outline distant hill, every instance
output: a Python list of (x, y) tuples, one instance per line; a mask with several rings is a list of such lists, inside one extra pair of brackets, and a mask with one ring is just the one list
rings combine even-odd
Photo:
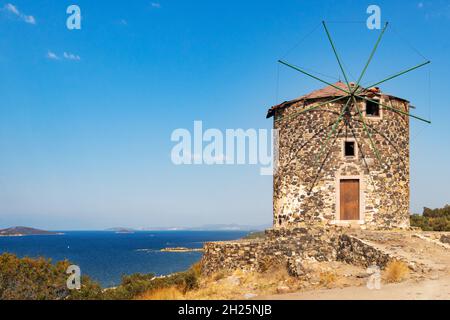
[(110, 231), (118, 233), (131, 233), (135, 232), (135, 230), (131, 228), (120, 227), (116, 227), (114, 228), (110, 228), (106, 229), (106, 231)]
[(204, 225), (199, 227), (189, 228), (189, 230), (211, 231), (258, 231), (266, 229), (270, 226), (269, 225), (265, 225), (255, 226), (249, 225), (229, 224), (212, 224), (208, 225)]
[(195, 227), (172, 227), (150, 228), (143, 228), (140, 230), (147, 231), (155, 231), (159, 230), (166, 231), (261, 231), (271, 227), (271, 225), (262, 225), (256, 226), (250, 225), (228, 224), (211, 224)]
[(0, 236), (19, 236), (38, 235), (55, 235), (59, 234), (59, 233), (48, 231), (27, 227), (17, 226), (18, 227), (13, 227), (4, 229), (0, 229)]

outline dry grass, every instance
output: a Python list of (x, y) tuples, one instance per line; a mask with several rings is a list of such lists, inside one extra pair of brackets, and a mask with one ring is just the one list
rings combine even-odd
[(190, 269), (191, 270), (194, 272), (197, 277), (200, 277), (202, 272), (202, 266), (201, 261), (200, 261), (196, 263), (191, 266)]
[(211, 276), (213, 277), (211, 277), (213, 281), (219, 281), (223, 279), (227, 276), (227, 272), (223, 270), (222, 271), (216, 272), (216, 273)]
[(166, 288), (161, 288), (150, 291), (145, 293), (137, 298), (137, 300), (181, 300), (185, 299), (185, 298), (182, 292), (176, 287), (168, 287)]
[(195, 290), (187, 292), (185, 297), (192, 300), (203, 299), (213, 299), (224, 300), (243, 299), (245, 294), (267, 295), (276, 293), (279, 286), (289, 287), (294, 291), (299, 288), (300, 281), (290, 276), (284, 266), (280, 266), (272, 265), (268, 271), (262, 273), (258, 272), (239, 270), (232, 272), (225, 273), (223, 271), (205, 278), (201, 279), (199, 288)]
[(286, 268), (286, 262), (284, 258), (275, 256), (265, 256), (260, 259), (258, 267), (258, 271), (262, 273), (270, 273), (271, 271), (275, 271)]
[(330, 288), (337, 282), (338, 278), (335, 272), (325, 271), (325, 272), (321, 272), (319, 276), (319, 284), (327, 288)]
[(389, 283), (396, 283), (400, 282), (404, 280), (408, 277), (409, 273), (409, 269), (408, 267), (404, 262), (400, 261), (391, 261), (387, 266), (384, 272), (384, 276), (386, 281)]
[[(198, 287), (191, 290), (184, 291), (179, 288), (171, 287), (163, 289), (153, 290), (142, 295), (137, 299), (152, 300), (175, 300), (179, 299), (194, 300), (208, 300), (212, 299), (221, 300), (226, 300), (245, 299), (247, 294), (250, 297), (270, 296), (281, 293), (295, 292), (307, 289), (330, 288), (345, 285), (346, 278), (339, 275), (338, 266), (334, 264), (313, 262), (314, 269), (308, 268), (310, 277), (306, 278), (297, 278), (290, 276), (286, 267), (286, 263), (279, 259), (267, 259), (257, 268), (265, 270), (264, 272), (246, 270), (226, 271), (222, 270), (214, 274), (207, 276), (199, 276), (199, 280)], [(201, 266), (197, 265), (192, 269), (199, 271)]]
[[(335, 264), (315, 262), (308, 266), (310, 278), (297, 278), (290, 276), (287, 270), (286, 265), (282, 260), (274, 259), (268, 259), (263, 261), (259, 268), (265, 270), (264, 272), (239, 270), (232, 272), (221, 271), (208, 277), (201, 278), (199, 288), (195, 290), (186, 292), (185, 298), (194, 300), (201, 299), (211, 299), (224, 300), (243, 299), (245, 294), (256, 294), (257, 297), (274, 295), (280, 293), (279, 289), (283, 288), (283, 293), (292, 292), (296, 292), (309, 289), (341, 287), (357, 283), (360, 286), (361, 279), (346, 278), (338, 274), (344, 272), (341, 268), (346, 267), (345, 272), (349, 272), (347, 264), (333, 263)], [(361, 272), (360, 268), (352, 267), (350, 271), (358, 274)]]

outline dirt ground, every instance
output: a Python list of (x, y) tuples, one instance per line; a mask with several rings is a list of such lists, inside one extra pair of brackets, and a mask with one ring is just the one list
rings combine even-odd
[(435, 280), (425, 280), (419, 281), (411, 280), (396, 284), (390, 284), (382, 285), (379, 290), (374, 289), (370, 290), (365, 286), (315, 290), (287, 294), (283, 294), (259, 297), (259, 299), (266, 300), (450, 300), (450, 276), (445, 277), (441, 277)]
[[(177, 288), (164, 288), (156, 292), (152, 291), (145, 294), (139, 298), (152, 300), (165, 299), (186, 299), (190, 300), (209, 299), (227, 300), (244, 299), (271, 300), (421, 300), (450, 300), (450, 243), (446, 242), (450, 233), (445, 233), (410, 231), (367, 231), (350, 229), (345, 232), (352, 235), (392, 257), (391, 262), (382, 270), (378, 269), (378, 276), (380, 286), (369, 289), (367, 285), (371, 276), (366, 267), (353, 265), (338, 261), (319, 262), (313, 259), (302, 260), (303, 272), (300, 277), (293, 277), (288, 271), (285, 263), (275, 262), (268, 263), (266, 271), (257, 272), (249, 270), (221, 271), (199, 279), (199, 288), (183, 293)], [(440, 241), (443, 234), (446, 236), (444, 242)]]
[(279, 300), (394, 300), (450, 300), (450, 247), (438, 241), (440, 234), (423, 232), (382, 232), (354, 231), (352, 233), (379, 248), (409, 261), (414, 268), (406, 281), (399, 283), (386, 283), (382, 281), (380, 289), (368, 289), (365, 283), (340, 287), (325, 288), (299, 291), (291, 293), (260, 296), (256, 299)]

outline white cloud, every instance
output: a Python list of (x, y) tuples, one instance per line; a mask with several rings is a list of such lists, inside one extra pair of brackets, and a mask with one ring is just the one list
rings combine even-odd
[(159, 8), (157, 9), (161, 8), (161, 4), (160, 3), (152, 2), (151, 5), (153, 8)]
[(54, 52), (50, 51), (48, 51), (47, 54), (47, 58), (53, 60), (58, 60), (60, 59)]
[(70, 53), (64, 52), (63, 55), (65, 59), (69, 60), (73, 60), (77, 61), (81, 60), (80, 56)]
[(17, 8), (12, 4), (8, 3), (5, 5), (5, 9), (10, 12), (14, 14), (19, 16), (20, 14), (20, 13)]
[(60, 60), (64, 58), (66, 60), (76, 61), (80, 61), (81, 59), (82, 58), (78, 55), (68, 52), (62, 52), (64, 53), (60, 56), (57, 54), (49, 50), (47, 53), (46, 57), (51, 60)]
[(36, 24), (36, 21), (34, 17), (30, 15), (28, 16), (24, 15), (23, 18), (26, 23), (35, 24)]
[(34, 25), (36, 24), (36, 20), (34, 16), (30, 15), (22, 14), (24, 13), (20, 12), (18, 8), (14, 5), (10, 3), (8, 3), (4, 6), (3, 10), (4, 10), (16, 16), (23, 21), (29, 24), (33, 24)]

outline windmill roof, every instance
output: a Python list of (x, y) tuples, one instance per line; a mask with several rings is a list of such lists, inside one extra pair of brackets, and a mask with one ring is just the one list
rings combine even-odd
[[(297, 102), (317, 99), (326, 98), (336, 98), (347, 95), (346, 93), (330, 85), (320, 89), (316, 90), (292, 100), (281, 103), (272, 107), (268, 110), (267, 119), (273, 116), (276, 110), (288, 107)], [(401, 100), (408, 102), (407, 100), (387, 94), (383, 93), (377, 88), (373, 90), (361, 87), (364, 91), (360, 94), (363, 96), (372, 95), (385, 96)], [(348, 90), (347, 85), (341, 81), (339, 81), (333, 84), (335, 86), (343, 89)]]

